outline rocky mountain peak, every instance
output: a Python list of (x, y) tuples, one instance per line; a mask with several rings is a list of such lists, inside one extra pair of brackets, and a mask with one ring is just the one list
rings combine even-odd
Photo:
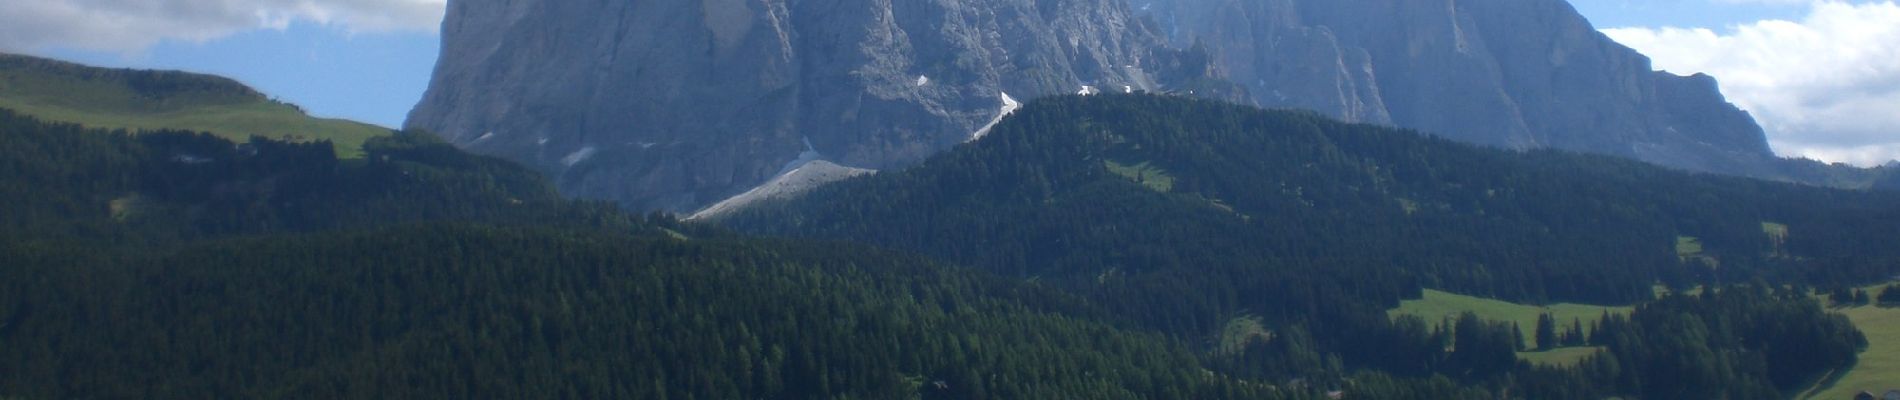
[(747, 191), (809, 155), (847, 167), (877, 169), (905, 166), (974, 137), (1016, 101), (1095, 90), (1172, 92), (1274, 107), (1310, 109), (1351, 121), (1401, 126), (1468, 142), (1516, 148), (1551, 147), (1626, 156), (1685, 168), (1767, 174), (1758, 160), (1773, 158), (1752, 119), (1724, 101), (1707, 79), (1653, 72), (1647, 58), (1604, 37), (1563, 0), (712, 0), (657, 2), (451, 0), (444, 26), (443, 52), (433, 83), (407, 125), (439, 133), (464, 148), (518, 160), (550, 173), (570, 195), (618, 201), (633, 207), (688, 212)]

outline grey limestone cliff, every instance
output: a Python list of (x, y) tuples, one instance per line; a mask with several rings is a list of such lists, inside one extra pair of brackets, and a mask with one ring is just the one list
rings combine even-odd
[(1522, 149), (1554, 148), (1623, 156), (1686, 169), (1772, 176), (1774, 157), (1754, 119), (1725, 101), (1708, 76), (1683, 77), (1653, 70), (1648, 58), (1605, 37), (1564, 0), (1136, 0), (1179, 47), (1195, 41), (1217, 43), (1216, 64), (1249, 89), (1258, 106), (1308, 108), (1346, 120), (1402, 126), (1467, 142)]
[(827, 160), (848, 166), (876, 169), (905, 165), (969, 139), (1000, 113), (1006, 95), (1023, 99), (1081, 91), (1083, 86), (1155, 88), (1149, 72), (1178, 57), (1119, 0), (748, 0), (578, 1), (518, 0), (514, 1), (451, 1), (444, 26), (442, 56), (430, 89), (406, 125), (435, 132), (468, 149), (521, 161), (550, 172), (570, 195), (619, 201), (634, 207), (689, 211), (745, 191), (782, 171), (809, 148)]
[(879, 169), (903, 166), (970, 139), (1001, 114), (1009, 97), (1024, 100), (1085, 90), (1143, 90), (1207, 96), (1271, 107), (1305, 108), (1352, 121), (1396, 125), (1475, 143), (1523, 149), (1549, 147), (1624, 156), (1695, 170), (1772, 175), (1766, 142), (1752, 118), (1725, 102), (1709, 77), (1681, 77), (1653, 71), (1647, 58), (1604, 37), (1561, 0), (565, 0), (451, 0), (444, 24), (442, 54), (434, 80), (407, 123), (477, 152), (504, 156), (549, 172), (570, 195), (618, 201), (633, 207), (689, 212), (748, 190), (805, 161), (820, 159), (850, 167)]

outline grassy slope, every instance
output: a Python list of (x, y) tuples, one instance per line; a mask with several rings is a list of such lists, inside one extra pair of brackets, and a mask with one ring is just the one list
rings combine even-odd
[(155, 96), (136, 90), (129, 82), (135, 79), (148, 78), (198, 81), (214, 87), (230, 81), (202, 75), (102, 69), (9, 55), (0, 55), (0, 107), (43, 119), (108, 129), (175, 129), (207, 132), (241, 142), (253, 135), (298, 141), (330, 140), (336, 145), (339, 155), (346, 158), (361, 157), (361, 144), (369, 138), (389, 134), (389, 129), (351, 121), (310, 117), (294, 106), (273, 101), (247, 88), (181, 91)]
[(1570, 348), (1562, 348), (1538, 352), (1518, 352), (1518, 358), (1540, 365), (1562, 366), (1575, 365), (1587, 357), (1603, 350), (1599, 347), (1574, 347)]
[[(1900, 388), (1900, 308), (1887, 308), (1870, 306), (1833, 309), (1848, 316), (1866, 336), (1869, 343), (1868, 348), (1860, 354), (1858, 363), (1836, 379), (1820, 383), (1821, 387), (1809, 392), (1805, 399), (1849, 399), (1856, 393), (1865, 390), (1877, 393)], [(1865, 288), (1870, 295), (1878, 295), (1885, 284)]]
[[(1422, 299), (1403, 301), (1400, 307), (1388, 311), (1389, 316), (1414, 315), (1434, 323), (1467, 312), (1472, 312), (1487, 320), (1516, 322), (1525, 333), (1527, 342), (1534, 341), (1534, 331), (1538, 317), (1546, 312), (1552, 314), (1559, 323), (1560, 329), (1579, 319), (1586, 325), (1600, 318), (1604, 312), (1629, 313), (1631, 307), (1612, 307), (1564, 303), (1541, 307), (1462, 295), (1427, 289)], [(1534, 362), (1550, 364), (1570, 364), (1598, 350), (1594, 348), (1569, 348), (1542, 352), (1519, 353), (1520, 358)], [(1526, 343), (1526, 347), (1534, 348), (1536, 343)]]
[(1172, 191), (1174, 183), (1174, 177), (1165, 170), (1153, 165), (1149, 162), (1143, 161), (1130, 166), (1110, 160), (1103, 161), (1109, 171), (1130, 180), (1143, 185), (1157, 192), (1166, 193)]

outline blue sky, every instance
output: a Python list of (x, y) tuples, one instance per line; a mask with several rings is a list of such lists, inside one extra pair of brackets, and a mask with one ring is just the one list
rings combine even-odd
[[(9, 0), (11, 11), (0, 14), (0, 51), (23, 52), (103, 66), (189, 70), (233, 77), (321, 116), (348, 118), (392, 127), (399, 126), (426, 86), (439, 48), (436, 32), (446, 0), (250, 0), (244, 3), (212, 0)], [(1798, 0), (1572, 0), (1577, 9), (1614, 38), (1655, 57), (1657, 67), (1679, 73), (1708, 72), (1723, 80), (1725, 93), (1762, 120), (1778, 153), (1870, 165), (1900, 158), (1900, 108), (1887, 108), (1892, 118), (1868, 117), (1889, 105), (1900, 107), (1900, 90), (1855, 90), (1900, 80), (1900, 42), (1900, 24), (1899, 8), (1892, 1)], [(1837, 71), (1811, 68), (1823, 64), (1846, 65)], [(1853, 75), (1836, 78), (1809, 75)]]
[(1665, 26), (1718, 28), (1744, 23), (1770, 19), (1796, 19), (1802, 16), (1808, 5), (1806, 1), (1785, 1), (1763, 0), (1759, 1), (1679, 0), (1572, 0), (1572, 4), (1599, 28), (1628, 27), (1661, 27)]
[(133, 53), (65, 48), (44, 50), (38, 54), (92, 65), (183, 70), (215, 74), (238, 79), (270, 95), (304, 106), (313, 115), (351, 119), (397, 128), (427, 87), (439, 47), (439, 37), (433, 33), (413, 31), (351, 34), (343, 29), (307, 23), (293, 23), (283, 30), (270, 29), (249, 31), (202, 43), (167, 41)]

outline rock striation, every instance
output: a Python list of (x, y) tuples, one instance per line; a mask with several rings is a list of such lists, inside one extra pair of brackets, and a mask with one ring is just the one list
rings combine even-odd
[(1683, 77), (1653, 71), (1647, 57), (1607, 39), (1563, 0), (683, 0), (655, 1), (451, 0), (443, 28), (443, 50), (432, 84), (406, 125), (432, 131), (471, 151), (511, 158), (547, 172), (571, 195), (617, 201), (635, 208), (690, 212), (749, 190), (807, 162), (822, 160), (850, 168), (880, 169), (904, 166), (977, 136), (1019, 99), (1093, 91), (1147, 91), (1211, 97), (1271, 107), (1305, 108), (1351, 121), (1402, 126), (1463, 141), (1522, 149), (1547, 147), (1624, 156), (1695, 170), (1771, 176), (1773, 156), (1754, 120), (1722, 99), (1709, 76)]

